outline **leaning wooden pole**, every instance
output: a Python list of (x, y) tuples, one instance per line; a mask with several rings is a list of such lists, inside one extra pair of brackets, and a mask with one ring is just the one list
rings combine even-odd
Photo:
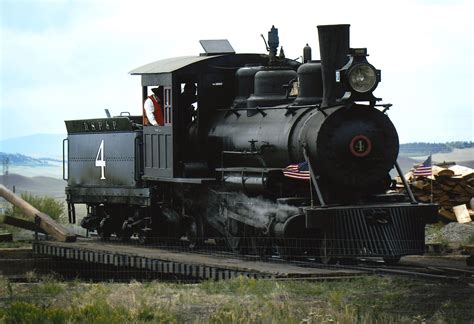
[(26, 216), (30, 219), (49, 235), (55, 238), (56, 240), (64, 242), (73, 242), (76, 240), (76, 236), (59, 224), (46, 214), (41, 212), (32, 206), (27, 202), (19, 197), (2, 185), (0, 185), (0, 196), (4, 198), (11, 203), (19, 208), (25, 216)]

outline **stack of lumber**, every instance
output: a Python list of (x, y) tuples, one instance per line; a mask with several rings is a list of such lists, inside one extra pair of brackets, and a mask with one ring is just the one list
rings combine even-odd
[[(453, 207), (466, 204), (471, 218), (474, 217), (474, 212), (470, 203), (472, 197), (474, 197), (474, 169), (458, 165), (453, 165), (449, 167), (444, 167), (433, 165), (432, 170), (433, 176), (420, 176), (414, 177), (413, 170), (406, 174), (405, 176), (411, 188), (416, 199), (421, 202), (431, 202), (432, 197), (433, 202), (440, 205), (439, 214), (449, 220), (456, 221), (457, 219), (453, 211)], [(398, 177), (397, 181), (399, 189), (403, 190), (402, 180)]]

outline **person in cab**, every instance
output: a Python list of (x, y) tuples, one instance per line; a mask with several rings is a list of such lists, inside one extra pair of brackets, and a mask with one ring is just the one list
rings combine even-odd
[(163, 93), (163, 89), (160, 85), (160, 87), (152, 88), (151, 91), (153, 92), (152, 95), (148, 96), (144, 103), (143, 125), (163, 126), (164, 124), (163, 112), (162, 103)]

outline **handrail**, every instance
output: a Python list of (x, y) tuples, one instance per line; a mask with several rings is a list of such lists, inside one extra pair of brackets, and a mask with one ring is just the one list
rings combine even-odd
[(416, 200), (406, 179), (398, 163), (398, 161), (396, 161), (395, 164), (396, 169), (398, 173), (407, 192), (412, 204), (418, 204), (417, 200)]
[[(69, 177), (69, 167), (68, 169), (67, 177), (66, 178), (65, 167), (65, 162), (66, 164), (65, 157), (65, 150), (64, 148), (66, 141), (68, 144), (68, 139), (66, 137), (64, 140), (63, 138), (62, 149), (62, 171), (63, 173), (62, 178), (67, 181)], [(68, 145), (68, 149), (69, 147), (69, 143)], [(69, 154), (69, 149), (68, 151)], [(69, 166), (69, 164), (67, 165)]]

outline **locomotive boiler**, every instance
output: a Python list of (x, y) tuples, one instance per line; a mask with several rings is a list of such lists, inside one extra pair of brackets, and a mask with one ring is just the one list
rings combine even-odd
[[(126, 240), (136, 235), (143, 241), (166, 241), (173, 238), (199, 245), (217, 244), (241, 253), (285, 257), (314, 257), (326, 262), (357, 257), (381, 257), (390, 262), (396, 261), (403, 255), (424, 253), (424, 227), (436, 214), (436, 205), (416, 203), (407, 184), (408, 197), (390, 192), (392, 182), (388, 172), (395, 167), (402, 177), (397, 161), (399, 144), (396, 130), (386, 113), (391, 105), (382, 103), (372, 94), (381, 80), (381, 72), (367, 61), (367, 49), (349, 47), (349, 25), (318, 26), (320, 53), (320, 60), (312, 60), (309, 46), (304, 48), (303, 62), (287, 59), (279, 45), (278, 30), (273, 27), (268, 34), (267, 54), (237, 54), (226, 40), (201, 41), (205, 54), (167, 59), (151, 63), (133, 70), (131, 74), (141, 76), (143, 101), (147, 96), (151, 87), (160, 86), (164, 119), (163, 126), (143, 126), (141, 116), (124, 115), (107, 118), (66, 121), (68, 137), (64, 142), (68, 157), (65, 175), (69, 183), (66, 189), (70, 221), (75, 223), (75, 204), (87, 204), (88, 214), (80, 224), (91, 231), (97, 231), (103, 239), (115, 237)], [(190, 96), (182, 90), (190, 84), (198, 90)]]

